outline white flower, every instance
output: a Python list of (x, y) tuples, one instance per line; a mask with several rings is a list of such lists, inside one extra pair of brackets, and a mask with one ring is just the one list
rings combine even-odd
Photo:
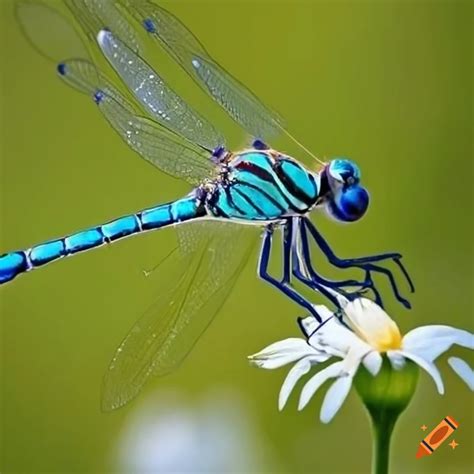
[[(343, 310), (342, 321), (322, 305), (316, 307), (323, 320), (322, 325), (312, 316), (300, 320), (300, 325), (307, 339), (291, 338), (274, 343), (256, 354), (249, 356), (250, 361), (259, 368), (274, 369), (290, 363), (296, 362), (289, 372), (281, 388), (279, 398), (279, 410), (283, 409), (291, 392), (300, 378), (309, 372), (312, 367), (334, 357), (338, 359), (312, 376), (303, 387), (299, 401), (298, 410), (303, 409), (318, 389), (329, 379), (335, 379), (327, 392), (322, 405), (320, 416), (321, 422), (328, 423), (341, 407), (351, 388), (353, 379), (361, 364), (375, 377), (381, 369), (383, 360), (382, 353), (386, 355), (393, 369), (400, 371), (409, 359), (427, 372), (433, 379), (439, 393), (444, 394), (444, 387), (440, 372), (433, 362), (454, 344), (474, 350), (474, 335), (464, 330), (442, 325), (423, 326), (415, 329), (402, 336), (397, 325), (384, 310), (370, 300), (361, 297), (351, 302), (339, 296)], [(457, 358), (450, 358), (449, 364), (471, 389), (474, 390), (474, 373), (465, 362)]]

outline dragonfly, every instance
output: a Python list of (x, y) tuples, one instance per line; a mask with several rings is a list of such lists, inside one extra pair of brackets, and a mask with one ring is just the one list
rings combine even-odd
[[(107, 411), (123, 406), (137, 395), (152, 375), (163, 375), (173, 370), (183, 361), (223, 305), (257, 241), (260, 247), (257, 275), (321, 321), (316, 306), (295, 288), (296, 281), (319, 293), (338, 306), (335, 290), (349, 297), (371, 290), (376, 301), (382, 306), (382, 299), (373, 278), (376, 273), (387, 277), (396, 299), (406, 307), (411, 305), (400, 293), (394, 274), (379, 262), (394, 261), (405, 277), (411, 292), (415, 289), (398, 252), (348, 259), (338, 258), (309, 217), (318, 208), (339, 221), (354, 222), (363, 217), (369, 204), (369, 194), (362, 185), (360, 168), (348, 158), (336, 158), (313, 169), (294, 158), (269, 146), (267, 141), (282, 133), (293, 139), (284, 126), (280, 117), (214, 60), (192, 32), (177, 18), (162, 7), (145, 0), (65, 0), (84, 34), (98, 45), (101, 52), (135, 98), (133, 103), (87, 58), (61, 60), (57, 66), (58, 75), (66, 83), (89, 97), (108, 122), (133, 151), (165, 173), (182, 179), (192, 185), (190, 192), (183, 197), (129, 214), (99, 225), (36, 245), (24, 250), (11, 251), (0, 256), (0, 284), (52, 262), (144, 232), (171, 227), (178, 231), (178, 246), (158, 268), (168, 281), (159, 298), (136, 323), (117, 350), (105, 376), (102, 408)], [(221, 133), (177, 94), (143, 57), (138, 25), (166, 51), (253, 139), (251, 146), (235, 151), (228, 149)], [(311, 248), (315, 243), (331, 264), (342, 269), (354, 267), (364, 271), (364, 279), (328, 280), (312, 265)], [(47, 5), (21, 4), (19, 18), (27, 36), (34, 45), (39, 42), (28, 23), (32, 17), (42, 16), (67, 23), (72, 35), (76, 33), (70, 23)], [(281, 236), (282, 276), (272, 275), (269, 269), (276, 230)], [(294, 139), (304, 152), (310, 152)]]

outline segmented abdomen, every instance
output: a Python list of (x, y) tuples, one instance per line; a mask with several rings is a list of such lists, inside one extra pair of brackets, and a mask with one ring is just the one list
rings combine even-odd
[(18, 275), (56, 260), (109, 243), (122, 238), (145, 231), (157, 229), (173, 224), (204, 216), (206, 212), (201, 203), (193, 194), (185, 198), (161, 205), (119, 218), (105, 224), (75, 233), (65, 237), (34, 246), (26, 250), (11, 252), (0, 256), (0, 284), (10, 281)]

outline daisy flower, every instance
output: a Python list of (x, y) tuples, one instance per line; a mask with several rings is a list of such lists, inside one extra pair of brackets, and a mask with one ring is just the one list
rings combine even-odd
[[(333, 313), (325, 306), (317, 306), (317, 310), (324, 320), (320, 323), (312, 316), (298, 320), (305, 338), (289, 338), (272, 344), (248, 358), (252, 364), (262, 369), (274, 369), (294, 363), (282, 385), (277, 405), (281, 411), (286, 404), (291, 393), (300, 379), (322, 363), (328, 362), (305, 383), (300, 395), (298, 409), (302, 410), (321, 386), (329, 380), (333, 380), (325, 395), (320, 412), (320, 420), (326, 424), (335, 416), (345, 400), (353, 384), (369, 412), (373, 423), (375, 443), (374, 473), (388, 472), (388, 449), (391, 432), (400, 413), (406, 408), (414, 393), (420, 368), (431, 377), (438, 392), (443, 395), (445, 389), (441, 374), (434, 361), (454, 345), (474, 349), (474, 333), (444, 325), (420, 326), (402, 336), (397, 325), (383, 309), (369, 299), (360, 298), (350, 301), (338, 294), (339, 301), (342, 309), (340, 313)], [(474, 386), (474, 372), (464, 360), (453, 357), (447, 361), (457, 375), (473, 390)]]
[[(444, 394), (444, 384), (440, 373), (434, 361), (454, 344), (474, 350), (474, 335), (464, 330), (442, 325), (421, 326), (409, 332), (403, 338), (398, 327), (385, 311), (369, 299), (359, 298), (353, 301), (343, 300), (343, 314), (341, 319), (324, 306), (318, 306), (318, 312), (324, 317), (319, 329), (317, 320), (311, 316), (299, 321), (306, 338), (289, 338), (272, 344), (256, 354), (249, 356), (251, 363), (260, 368), (275, 369), (291, 363), (296, 362), (289, 372), (281, 388), (278, 405), (280, 410), (284, 408), (289, 396), (299, 379), (313, 367), (332, 358), (339, 359), (319, 371), (308, 380), (301, 393), (298, 408), (303, 409), (321, 386), (330, 379), (335, 379), (327, 392), (322, 405), (320, 418), (323, 423), (329, 422), (338, 411), (348, 394), (357, 371), (361, 365), (374, 377), (378, 375), (382, 367), (384, 353), (395, 371), (403, 369), (410, 360), (431, 376), (439, 393)], [(452, 368), (466, 383), (472, 390), (474, 383), (474, 372), (462, 359), (452, 358), (448, 361)]]

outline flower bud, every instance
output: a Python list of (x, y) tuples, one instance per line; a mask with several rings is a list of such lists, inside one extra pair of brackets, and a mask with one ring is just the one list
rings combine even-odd
[(415, 391), (419, 373), (418, 366), (410, 360), (406, 360), (402, 368), (395, 370), (386, 356), (383, 356), (383, 362), (379, 373), (375, 376), (371, 375), (362, 365), (359, 369), (354, 379), (354, 384), (358, 393), (366, 407), (373, 417), (379, 418), (383, 412), (391, 412), (395, 417), (402, 413), (409, 403)]

